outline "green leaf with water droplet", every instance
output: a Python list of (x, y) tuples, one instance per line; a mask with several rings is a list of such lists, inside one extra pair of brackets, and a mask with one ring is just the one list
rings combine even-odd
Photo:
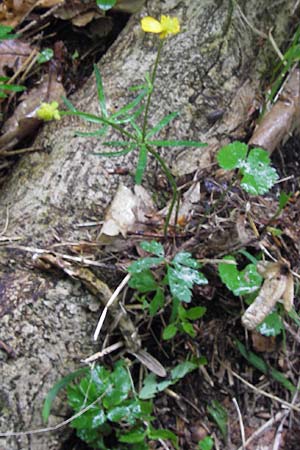
[(250, 151), (248, 158), (239, 166), (243, 177), (241, 181), (241, 185), (245, 191), (252, 195), (257, 195), (267, 193), (274, 184), (278, 178), (278, 174), (274, 168), (270, 167), (270, 159), (267, 152), (264, 150), (259, 148), (255, 148)]
[(105, 11), (109, 10), (110, 9), (115, 5), (117, 0), (96, 0), (96, 3), (99, 8)]
[[(220, 263), (218, 268), (221, 279), (228, 289), (232, 291), (236, 296), (248, 294), (257, 290), (260, 286), (262, 281), (262, 277), (258, 273), (254, 264), (249, 264), (241, 272), (237, 269), (236, 265), (232, 264), (224, 263)], [(235, 261), (235, 258), (232, 256), (227, 256), (222, 259), (229, 261)]]
[(261, 334), (265, 336), (276, 336), (280, 334), (284, 328), (282, 321), (282, 319), (279, 314), (275, 311), (268, 315), (262, 323), (257, 327), (257, 331)]

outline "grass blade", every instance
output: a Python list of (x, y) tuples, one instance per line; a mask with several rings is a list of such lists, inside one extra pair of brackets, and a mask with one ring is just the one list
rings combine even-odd
[(293, 393), (296, 391), (296, 388), (283, 374), (267, 364), (264, 360), (252, 352), (247, 350), (246, 348), (240, 341), (236, 340), (236, 344), (238, 349), (242, 355), (250, 364), (263, 373), (267, 375), (267, 374), (271, 375), (274, 379), (280, 383), (288, 390)]
[(57, 382), (48, 393), (44, 402), (43, 408), (42, 411), (42, 416), (45, 423), (47, 424), (50, 413), (52, 404), (59, 391), (64, 388), (72, 381), (79, 376), (86, 374), (90, 371), (90, 367), (85, 367), (80, 369), (79, 369), (69, 374), (68, 375)]

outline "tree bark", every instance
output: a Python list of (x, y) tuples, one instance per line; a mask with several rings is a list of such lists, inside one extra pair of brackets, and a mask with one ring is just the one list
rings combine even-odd
[[(140, 29), (140, 17), (147, 15), (158, 17), (162, 14), (178, 15), (182, 29), (181, 33), (165, 41), (150, 113), (153, 124), (172, 111), (180, 111), (180, 116), (169, 125), (163, 137), (198, 140), (210, 143), (210, 149), (220, 146), (230, 138), (243, 136), (243, 125), (259, 87), (261, 73), (267, 69), (265, 60), (276, 57), (272, 47), (245, 24), (232, 0), (150, 0), (141, 12), (132, 17), (126, 27), (98, 65), (102, 75), (110, 110), (126, 104), (133, 96), (127, 87), (142, 83), (146, 72), (150, 71), (155, 58), (158, 41), (157, 37), (146, 34)], [(58, 274), (44, 274), (32, 266), (32, 254), (3, 246), (0, 255), (0, 307), (1, 323), (0, 340), (15, 351), (15, 357), (4, 349), (0, 350), (1, 365), (0, 406), (1, 416), (0, 420), (1, 432), (34, 429), (42, 426), (41, 414), (42, 402), (49, 389), (57, 379), (79, 366), (79, 360), (98, 350), (91, 338), (98, 315), (98, 302), (76, 281), (66, 279)], [(23, 157), (9, 176), (0, 193), (0, 225), (4, 226), (8, 209), (8, 226), (2, 238), (2, 243), (9, 244), (9, 239), (20, 238), (19, 245), (41, 248), (48, 248), (58, 243), (96, 239), (99, 229), (78, 227), (82, 222), (100, 221), (120, 181), (129, 186), (133, 184), (132, 177), (110, 174), (118, 167), (134, 168), (136, 159), (131, 155), (115, 159), (97, 157), (92, 153), (102, 148), (100, 142), (93, 138), (75, 137), (74, 130), (90, 131), (90, 125), (66, 116), (63, 120), (44, 126), (34, 145), (43, 147), (43, 151)], [(240, 6), (250, 23), (256, 28), (267, 33), (270, 28), (279, 47), (286, 37), (294, 1), (240, 0)], [(14, 450), (59, 450), (66, 431), (5, 438), (0, 438), (0, 448)], [(191, 171), (199, 165), (203, 167), (212, 162), (211, 152), (205, 149), (163, 153), (175, 174)], [(99, 113), (94, 75), (71, 100), (78, 109), (91, 113)], [(68, 412), (63, 400), (57, 399), (50, 424), (58, 423)], [(145, 182), (150, 187), (155, 165), (151, 160)], [(117, 135), (110, 133), (105, 140), (115, 139)], [(220, 119), (212, 124), (213, 113)]]

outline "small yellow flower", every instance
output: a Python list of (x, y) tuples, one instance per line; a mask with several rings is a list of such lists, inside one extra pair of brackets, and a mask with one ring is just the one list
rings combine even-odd
[(40, 107), (37, 111), (37, 117), (45, 121), (58, 120), (61, 118), (60, 113), (58, 109), (58, 102), (54, 101), (50, 103), (42, 103)]
[(179, 21), (177, 17), (171, 18), (170, 16), (166, 16), (162, 15), (159, 21), (150, 16), (144, 17), (141, 21), (141, 25), (142, 29), (146, 32), (159, 34), (160, 38), (163, 39), (172, 34), (176, 34), (180, 32), (180, 26)]

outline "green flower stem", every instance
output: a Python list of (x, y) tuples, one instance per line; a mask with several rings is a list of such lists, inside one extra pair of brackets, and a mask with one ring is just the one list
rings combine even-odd
[(152, 95), (154, 88), (154, 84), (156, 76), (159, 61), (164, 41), (165, 40), (161, 39), (159, 44), (153, 70), (151, 76), (150, 80), (151, 82), (152, 88), (149, 93), (147, 99), (145, 109), (145, 110), (142, 133), (142, 141), (144, 142), (147, 130), (147, 123), (150, 104)]
[[(127, 131), (121, 126), (118, 125), (113, 122), (109, 121), (109, 120), (102, 117), (94, 116), (94, 117), (104, 124), (105, 124), (113, 128), (117, 131), (122, 135), (127, 137), (127, 138), (131, 139), (136, 142), (137, 140), (135, 136), (131, 133)], [(59, 111), (59, 112), (61, 116), (70, 115), (77, 115), (72, 111)]]
[[(171, 216), (178, 197), (178, 192), (176, 183), (175, 179), (171, 173), (163, 158), (153, 149), (148, 145), (147, 144), (147, 149), (159, 163), (161, 166), (169, 182), (172, 189), (172, 200), (166, 218), (164, 226), (164, 233), (165, 237), (166, 237)], [(176, 221), (175, 224), (176, 226)]]

